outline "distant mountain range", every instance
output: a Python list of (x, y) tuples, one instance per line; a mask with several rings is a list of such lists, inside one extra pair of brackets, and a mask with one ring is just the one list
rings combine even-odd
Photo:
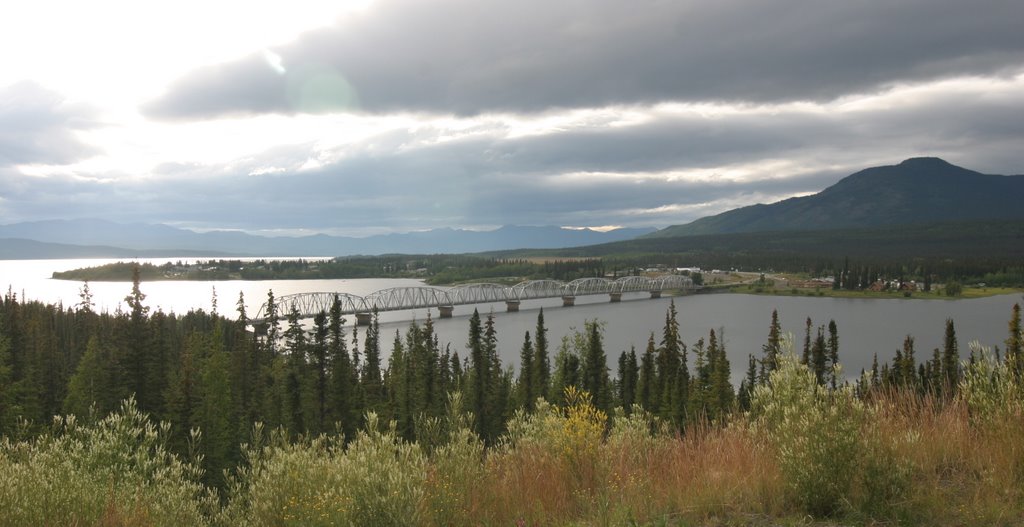
[(322, 235), (295, 237), (264, 237), (233, 231), (196, 232), (158, 224), (124, 224), (95, 219), (42, 221), (0, 225), (0, 259), (87, 257), (217, 257), (246, 256), (323, 257), (396, 253), (415, 254), (495, 252), (517, 249), (559, 249), (648, 239), (763, 232), (787, 232), (887, 228), (1001, 220), (1024, 220), (1024, 176), (988, 175), (958, 167), (937, 158), (911, 158), (897, 165), (869, 168), (846, 177), (815, 195), (744, 207), (660, 230), (627, 228), (605, 232), (547, 227), (506, 226), (490, 231), (443, 229), (357, 238)]
[(1024, 176), (987, 175), (956, 166), (937, 158), (911, 158), (897, 165), (869, 168), (848, 176), (817, 194), (789, 199), (768, 205), (761, 204), (734, 209), (717, 215), (701, 218), (688, 224), (672, 226), (645, 236), (651, 238), (774, 231), (798, 231), (919, 225), (940, 222), (964, 222), (1006, 219), (1024, 219)]
[(585, 229), (566, 229), (554, 226), (538, 227), (506, 226), (490, 231), (476, 231), (449, 229), (372, 236), (363, 238), (316, 235), (300, 237), (266, 237), (231, 231), (215, 231), (200, 233), (159, 224), (124, 224), (95, 219), (79, 220), (54, 220), (0, 225), (0, 259), (95, 257), (114, 258), (180, 256), (184, 257), (263, 256), (325, 257), (395, 253), (418, 254), (479, 252), (521, 248), (564, 248), (632, 239), (653, 232), (653, 228), (642, 229), (626, 228), (604, 232)]

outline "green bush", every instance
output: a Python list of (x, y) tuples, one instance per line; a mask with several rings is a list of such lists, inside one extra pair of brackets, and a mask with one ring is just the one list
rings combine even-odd
[(231, 485), (231, 502), (222, 519), (223, 523), (234, 525), (407, 525), (419, 523), (421, 518), (420, 504), (425, 492), (426, 457), (416, 445), (402, 442), (397, 436), (394, 422), (383, 432), (379, 431), (378, 417), (372, 413), (367, 417), (367, 426), (346, 449), (337, 441), (323, 437), (295, 444), (280, 438), (268, 446), (255, 446), (246, 451), (249, 466), (241, 470)]
[(13, 442), (5, 437), (0, 444), (0, 514), (4, 523), (10, 525), (207, 525), (218, 507), (215, 496), (199, 482), (203, 473), (196, 463), (184, 461), (167, 450), (169, 424), (155, 425), (138, 409), (134, 399), (123, 402), (119, 411), (90, 426), (81, 426), (73, 416), (55, 418), (51, 432), (33, 439)]
[(849, 494), (863, 456), (860, 432), (866, 409), (849, 388), (830, 390), (817, 382), (814, 374), (794, 356), (791, 350), (780, 357), (779, 367), (771, 374), (769, 383), (756, 387), (752, 404), (752, 415), (758, 428), (766, 435), (776, 455), (789, 493), (787, 497), (806, 512), (816, 516), (829, 516), (838, 513)]
[(972, 360), (966, 364), (960, 385), (959, 396), (967, 405), (972, 419), (977, 424), (991, 427), (1019, 420), (1024, 413), (1024, 389), (1020, 381), (1005, 361), (1000, 360), (994, 356), (989, 348), (981, 346), (976, 340), (970, 343)]

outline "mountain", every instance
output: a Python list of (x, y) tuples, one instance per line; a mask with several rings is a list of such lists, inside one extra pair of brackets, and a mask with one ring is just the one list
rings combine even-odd
[[(540, 227), (507, 226), (491, 231), (478, 231), (443, 229), (397, 234), (380, 235), (361, 238), (320, 235), (297, 237), (262, 237), (234, 231), (214, 231), (201, 233), (160, 224), (124, 224), (95, 219), (78, 220), (54, 220), (20, 223), (0, 226), (0, 238), (28, 240), (65, 246), (62, 253), (59, 247), (52, 247), (33, 254), (50, 254), (42, 257), (76, 257), (83, 253), (82, 245), (92, 247), (87, 253), (96, 256), (122, 257), (126, 253), (137, 256), (153, 251), (184, 256), (203, 252), (211, 255), (262, 256), (338, 256), (362, 254), (406, 253), (413, 254), (477, 252), (521, 248), (563, 248), (625, 240), (649, 233), (655, 229), (618, 229), (606, 232), (570, 229), (551, 226)], [(3, 254), (18, 252), (5, 247)], [(96, 250), (104, 247), (108, 252)]]
[(940, 222), (951, 222), (1005, 219), (1024, 219), (1024, 176), (987, 175), (956, 166), (937, 158), (911, 158), (897, 165), (869, 168), (848, 176), (817, 194), (789, 199), (768, 205), (760, 204), (736, 209), (681, 225), (672, 226), (648, 235), (650, 238), (748, 232), (814, 230), (910, 225)]
[(235, 255), (213, 251), (153, 250), (140, 251), (107, 246), (61, 244), (14, 238), (0, 238), (0, 260), (48, 259), (59, 258), (149, 258), (172, 257), (195, 257), (199, 258), (228, 257)]

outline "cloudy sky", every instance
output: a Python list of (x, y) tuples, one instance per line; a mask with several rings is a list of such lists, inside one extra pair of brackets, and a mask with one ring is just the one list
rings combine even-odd
[(257, 233), (364, 235), (440, 227), (491, 228), (505, 224), (583, 226), (667, 226), (739, 206), (816, 192), (854, 171), (926, 154), (986, 173), (1024, 174), (1024, 4), (1018, 0), (699, 1), (695, 0), (400, 0), (180, 1), (171, 2), (36, 0), (5, 5), (0, 22), (0, 223), (90, 216), (126, 222), (164, 223), (192, 229), (237, 229)]

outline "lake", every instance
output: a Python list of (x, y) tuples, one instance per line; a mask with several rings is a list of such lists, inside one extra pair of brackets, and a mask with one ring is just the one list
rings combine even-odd
[[(670, 300), (675, 301), (684, 340), (689, 346), (712, 329), (723, 329), (735, 384), (746, 369), (748, 353), (759, 357), (768, 332), (772, 310), (777, 308), (784, 331), (793, 335), (798, 347), (802, 346), (805, 319), (811, 317), (815, 327), (835, 319), (839, 329), (840, 359), (848, 376), (870, 367), (875, 352), (881, 362), (890, 360), (908, 334), (914, 336), (918, 360), (929, 358), (933, 348), (941, 347), (946, 318), (954, 319), (962, 357), (966, 357), (970, 340), (1002, 347), (1013, 304), (1024, 301), (1019, 294), (965, 300), (865, 299), (809, 297), (784, 297), (732, 294), (705, 294), (649, 300), (646, 294), (625, 294), (621, 303), (609, 303), (606, 294), (577, 298), (576, 307), (562, 308), (560, 298), (522, 302), (519, 313), (506, 313), (504, 303), (475, 306), (483, 314), (494, 311), (502, 364), (517, 366), (525, 331), (533, 332), (538, 311), (543, 306), (553, 355), (561, 339), (594, 318), (604, 323), (605, 347), (614, 376), (619, 353), (634, 345), (641, 354), (652, 331), (658, 342)], [(239, 293), (243, 293), (249, 315), (255, 314), (271, 289), (276, 296), (305, 292), (334, 291), (363, 296), (383, 288), (422, 285), (422, 281), (409, 279), (356, 279), (348, 280), (196, 281), (143, 282), (141, 289), (146, 296), (145, 304), (152, 308), (181, 314), (193, 309), (211, 310), (214, 287), (218, 300), (219, 312), (233, 318)], [(8, 288), (22, 298), (72, 306), (78, 303), (82, 283), (50, 279), (52, 272), (108, 263), (116, 260), (1, 260), (0, 265), (0, 287)], [(436, 310), (432, 314), (442, 347), (449, 345), (464, 358), (469, 318), (474, 306), (456, 306), (453, 319), (438, 320)], [(89, 286), (97, 310), (116, 311), (131, 290), (131, 283), (91, 282)], [(424, 321), (428, 313), (424, 310), (381, 313), (381, 332), (385, 357), (396, 331), (404, 333), (412, 320)], [(196, 261), (192, 259), (139, 259), (156, 264), (172, 261)]]

